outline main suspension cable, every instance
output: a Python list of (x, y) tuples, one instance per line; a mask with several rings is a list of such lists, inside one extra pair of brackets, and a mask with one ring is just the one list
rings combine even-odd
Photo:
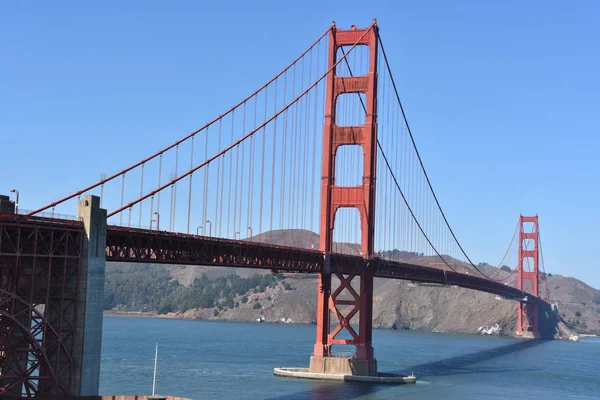
[[(345, 55), (332, 66), (312, 84), (276, 113), (268, 119), (248, 133), (216, 154), (185, 173), (181, 174), (162, 186), (148, 193), (140, 198), (129, 203), (108, 214), (107, 217), (110, 217), (150, 197), (191, 174), (203, 167), (206, 166), (240, 144), (244, 142), (249, 138), (253, 138), (255, 134), (282, 114), (288, 110), (291, 106), (295, 104), (321, 82), (333, 70), (344, 60), (347, 59)], [(348, 54), (361, 42), (374, 25), (371, 25), (348, 51)]]
[[(386, 165), (397, 188), (413, 219), (421, 232), (426, 239), (429, 244), (435, 252), (440, 258), (452, 271), (457, 272), (444, 258), (438, 251), (429, 238), (423, 229), (420, 223), (416, 217), (398, 182), (394, 173), (391, 168), (386, 155), (378, 139), (377, 140), (377, 145), (384, 159)], [(342, 49), (343, 59), (345, 60), (350, 76), (354, 76), (346, 56), (349, 54), (344, 52), (343, 47)], [(366, 107), (362, 98), (357, 92), (357, 94), (364, 111), (366, 112)]]
[(32, 216), (81, 195), (118, 177), (140, 166), (172, 149), (196, 135), (232, 112), (239, 107), (243, 105), (289, 70), (310, 51), (331, 31), (334, 25), (331, 25), (321, 36), (293, 61), (281, 71), (258, 89), (225, 112), (181, 139), (136, 163), (127, 168), (122, 170), (91, 185), (70, 195), (28, 213), (27, 216)]
[(454, 240), (462, 253), (474, 269), (487, 279), (493, 280), (481, 271), (479, 269), (471, 260), (458, 240), (445, 215), (434, 190), (418, 150), (403, 107), (390, 67), (385, 49), (380, 36), (378, 34), (378, 41), (381, 47), (388, 72), (404, 121), (420, 165), (422, 169), (428, 185), (438, 208), (445, 223)]

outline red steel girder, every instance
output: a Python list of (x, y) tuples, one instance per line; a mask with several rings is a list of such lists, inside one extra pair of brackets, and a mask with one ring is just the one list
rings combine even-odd
[(74, 363), (77, 305), (79, 293), (80, 260), (83, 236), (83, 225), (76, 221), (63, 221), (54, 219), (34, 218), (2, 214), (0, 218), (0, 324), (2, 328), (0, 338), (0, 396), (36, 396), (40, 398), (69, 395), (77, 391), (78, 384), (74, 375)]
[(251, 268), (274, 269), (290, 272), (319, 272), (323, 264), (323, 255), (320, 251), (294, 248), (244, 241), (238, 241), (199, 236), (178, 234), (161, 231), (152, 231), (109, 226), (107, 232), (107, 240), (106, 257), (107, 261), (124, 261), (194, 265), (207, 265)]

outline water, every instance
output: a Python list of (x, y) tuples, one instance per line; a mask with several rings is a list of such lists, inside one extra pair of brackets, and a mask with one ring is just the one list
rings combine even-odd
[(105, 317), (104, 328), (100, 394), (147, 394), (151, 392), (155, 343), (159, 342), (159, 371), (157, 381), (157, 393), (200, 399), (423, 399), (441, 398), (450, 399), (531, 399), (600, 399), (600, 339), (585, 339), (578, 343), (558, 341), (521, 341), (510, 338), (384, 330), (374, 330), (373, 340), (380, 371), (410, 373), (413, 369), (419, 383), (412, 385), (395, 386), (321, 382), (272, 376), (272, 367), (307, 367), (315, 335), (315, 326), (296, 325), (195, 321), (143, 318)]

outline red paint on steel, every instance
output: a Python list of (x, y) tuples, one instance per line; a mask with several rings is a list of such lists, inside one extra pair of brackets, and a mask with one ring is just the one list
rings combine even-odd
[[(313, 356), (318, 357), (331, 356), (332, 344), (350, 344), (356, 346), (356, 358), (366, 360), (373, 360), (373, 351), (371, 342), (372, 332), (373, 267), (368, 260), (374, 257), (374, 226), (377, 124), (376, 118), (377, 102), (377, 27), (375, 23), (368, 28), (361, 30), (337, 30), (334, 26), (331, 30), (329, 45), (329, 71), (327, 75), (322, 168), (320, 234), (320, 250), (325, 253), (324, 271), (319, 275), (317, 301), (317, 332)], [(335, 274), (341, 283), (335, 290), (332, 286), (331, 258), (335, 218), (337, 210), (344, 207), (352, 207), (357, 209), (360, 214), (362, 266), (352, 275)], [(363, 180), (362, 185), (357, 187), (340, 187), (335, 185), (335, 158), (337, 150), (342, 145), (361, 145), (364, 153)], [(366, 117), (364, 125), (352, 127), (340, 127), (336, 125), (336, 102), (339, 96), (347, 93), (364, 93), (366, 100)], [(341, 46), (353, 46), (344, 56), (344, 58), (358, 45), (369, 46), (369, 71), (367, 75), (354, 77), (341, 77), (336, 75), (337, 51)], [(355, 300), (342, 300), (337, 297), (345, 288)], [(350, 321), (358, 312), (359, 328), (357, 333), (350, 325)], [(336, 339), (343, 328), (352, 336), (352, 339)], [(332, 331), (330, 324), (331, 312), (337, 317), (338, 324)], [(356, 278), (360, 280), (358, 291), (354, 290), (350, 283)], [(344, 315), (339, 307), (354, 305), (349, 313)], [(347, 133), (354, 130), (361, 133), (355, 136)]]
[[(528, 217), (521, 215), (519, 223), (518, 278), (518, 289), (522, 291), (527, 291), (526, 282), (531, 284), (531, 294), (537, 298), (539, 295), (539, 233), (538, 216)], [(528, 332), (539, 333), (539, 305), (534, 301), (519, 302), (518, 312), (517, 331), (519, 333)], [(524, 223), (533, 223), (533, 228), (532, 232), (525, 232)], [(533, 271), (526, 271), (524, 268), (525, 264), (531, 267), (530, 261), (525, 259), (531, 259), (533, 263)], [(524, 245), (525, 239), (533, 244), (533, 248)]]
[(24, 392), (29, 397), (37, 396), (50, 398), (59, 395), (79, 393), (79, 378), (76, 374), (76, 354), (77, 312), (80, 295), (79, 281), (81, 252), (84, 232), (82, 222), (10, 215), (2, 214), (0, 220), (0, 396), (19, 396)]

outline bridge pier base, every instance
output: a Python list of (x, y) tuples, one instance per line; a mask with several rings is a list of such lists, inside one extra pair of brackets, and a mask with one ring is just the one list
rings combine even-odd
[(519, 304), (519, 315), (516, 335), (518, 338), (531, 339), (554, 339), (558, 333), (558, 320), (550, 304), (543, 302), (533, 304)]
[(316, 357), (312, 356), (310, 359), (310, 365), (309, 370), (311, 373), (330, 374), (356, 375), (361, 376), (377, 376), (377, 361), (374, 359), (366, 360), (344, 357)]
[(521, 331), (517, 331), (516, 335), (518, 338), (529, 339), (541, 339), (541, 336), (539, 332)]

